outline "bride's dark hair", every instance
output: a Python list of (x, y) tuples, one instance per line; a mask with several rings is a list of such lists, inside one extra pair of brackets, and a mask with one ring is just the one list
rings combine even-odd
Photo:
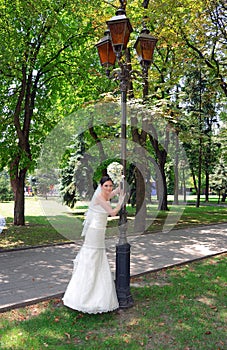
[(106, 175), (108, 176), (103, 176), (100, 181), (100, 185), (102, 186), (105, 182), (110, 181), (113, 183), (113, 180), (109, 177), (111, 176)]

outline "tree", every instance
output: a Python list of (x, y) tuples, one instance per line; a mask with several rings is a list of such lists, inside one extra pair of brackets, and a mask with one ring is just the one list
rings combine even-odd
[(227, 40), (227, 32), (226, 28), (227, 12), (226, 6), (224, 0), (198, 0), (195, 4), (194, 0), (185, 0), (183, 4), (172, 0), (162, 0), (158, 2), (147, 2), (148, 9), (152, 11), (151, 20), (156, 29), (162, 37), (165, 36), (169, 45), (176, 47), (180, 51), (185, 53), (184, 57), (181, 58), (186, 62), (193, 56), (203, 62), (209, 70), (213, 78), (213, 82), (217, 81), (222, 92), (227, 96), (226, 69), (225, 55)]
[(88, 146), (87, 133), (83, 133), (74, 136), (74, 141), (69, 154), (63, 165), (61, 170), (60, 185), (60, 190), (62, 197), (64, 203), (72, 208), (74, 207), (76, 202), (77, 202), (78, 198), (82, 198), (87, 199), (92, 197), (93, 191), (93, 180), (90, 175), (92, 172), (92, 166), (90, 163), (91, 157), (86, 153)]
[[(218, 195), (218, 203), (223, 202), (225, 202), (227, 195), (227, 167), (223, 159), (220, 159), (220, 160), (216, 167), (214, 172), (211, 177), (211, 189), (217, 193)], [(222, 199), (221, 197), (222, 195)]]
[[(14, 225), (24, 225), (24, 185), (27, 172), (32, 170), (39, 152), (41, 142), (54, 125), (68, 112), (78, 104), (81, 79), (79, 71), (84, 50), (81, 48), (87, 45), (88, 37), (87, 33), (92, 32), (91, 20), (84, 21), (84, 15), (83, 10), (86, 5), (81, 1), (67, 1), (61, 0), (57, 2), (49, 0), (30, 3), (22, 1), (12, 2), (8, 1), (0, 1), (0, 10), (3, 15), (0, 20), (1, 63), (0, 76), (2, 89), (0, 99), (1, 131), (2, 135), (0, 148), (1, 162), (2, 167), (7, 165), (10, 171), (10, 178), (15, 200), (14, 211)], [(80, 45), (79, 54), (76, 49)], [(72, 99), (76, 94), (78, 99)], [(88, 14), (90, 9), (86, 7)], [(72, 90), (72, 83), (75, 87)]]
[(3, 170), (0, 174), (0, 201), (9, 201), (13, 200), (13, 193), (10, 186), (10, 182), (9, 177), (6, 171), (7, 170)]
[[(207, 69), (204, 65), (199, 68), (195, 66), (195, 64), (191, 63), (190, 68), (186, 73), (183, 81), (182, 82), (182, 90), (185, 95), (181, 103), (185, 105), (185, 118), (186, 136), (184, 141), (187, 151), (188, 158), (190, 159), (191, 170), (197, 195), (197, 206), (200, 206), (200, 195), (202, 191), (201, 187), (202, 175), (205, 174), (205, 191), (206, 199), (208, 202), (209, 196), (209, 174), (211, 173), (216, 161), (217, 153), (215, 152), (216, 142), (213, 136), (213, 130), (217, 130), (218, 120), (218, 106), (220, 109), (220, 104), (217, 103), (218, 99), (218, 94), (215, 85), (211, 85), (207, 78), (208, 74)], [(191, 133), (191, 137), (187, 136)]]
[[(172, 0), (149, 4), (152, 11), (148, 12), (149, 16), (147, 24), (159, 38), (159, 44), (157, 48), (157, 54), (155, 57), (154, 63), (151, 68), (152, 72), (152, 79), (149, 80), (150, 88), (148, 92), (148, 99), (153, 105), (158, 104), (160, 100), (164, 99), (168, 100), (171, 106), (171, 93), (180, 82), (184, 74), (185, 68), (192, 59), (201, 57), (196, 53), (195, 55), (196, 50), (189, 49), (189, 45), (184, 35), (195, 41), (200, 49), (207, 39), (206, 32), (207, 28), (212, 27), (212, 23), (208, 17), (203, 1), (200, 1), (195, 4), (193, 0), (187, 0), (186, 6), (182, 6)], [(165, 148), (159, 141), (152, 138), (152, 121), (149, 119), (149, 125), (151, 132), (151, 137), (146, 133), (143, 128), (134, 127), (135, 123), (132, 123), (132, 136), (134, 140), (139, 145), (146, 145), (148, 138), (153, 146), (163, 179), (164, 188), (166, 188), (166, 182), (165, 165), (167, 160), (169, 139), (169, 128), (166, 128), (166, 133)], [(127, 4), (127, 12), (136, 25), (141, 22), (141, 18), (144, 14), (139, 14), (135, 9), (135, 0), (131, 4)], [(138, 170), (137, 177), (137, 190), (140, 195), (137, 196), (138, 200), (138, 209), (141, 208), (141, 194), (144, 191), (144, 181), (141, 181), (141, 175)], [(133, 96), (137, 98), (140, 97), (136, 83), (130, 86), (130, 95), (132, 95), (131, 88), (133, 88)], [(167, 189), (164, 193), (161, 209), (167, 210)], [(213, 82), (216, 76), (216, 72), (214, 68), (211, 72), (209, 79)], [(148, 7), (148, 2), (141, 4), (146, 8)], [(177, 113), (172, 113), (172, 120), (176, 117)], [(127, 2), (122, 2), (122, 6), (125, 7)], [(130, 58), (128, 63), (134, 60)], [(215, 39), (219, 41), (220, 37)], [(165, 118), (165, 112), (162, 117)]]
[[(223, 24), (226, 18), (226, 8), (223, 0), (196, 1), (186, 0), (184, 6), (173, 0), (162, 0), (158, 2), (134, 1), (109, 2), (98, 0), (94, 2), (75, 0), (64, 1), (42, 0), (38, 2), (28, 3), (20, 0), (15, 3), (0, 0), (0, 10), (3, 15), (0, 19), (1, 66), (0, 71), (1, 92), (0, 97), (1, 138), (0, 147), (1, 167), (7, 166), (10, 170), (11, 182), (15, 198), (15, 208), (14, 221), (15, 225), (24, 224), (24, 183), (27, 173), (33, 171), (43, 140), (56, 124), (67, 115), (89, 101), (99, 100), (103, 93), (112, 90), (116, 95), (116, 85), (107, 80), (101, 73), (94, 45), (105, 30), (105, 20), (109, 18), (120, 4), (125, 7), (136, 28), (141, 28), (144, 15), (148, 15), (147, 26), (159, 40), (148, 81), (149, 87), (146, 93), (150, 106), (156, 105), (163, 99), (171, 101), (171, 92), (181, 80), (190, 60), (196, 58), (204, 61), (210, 72), (208, 79), (212, 84), (217, 80), (219, 90), (225, 92), (226, 86), (225, 82), (226, 70), (224, 51), (226, 47), (226, 30)], [(164, 176), (167, 153), (161, 142), (155, 143), (141, 128), (137, 128), (138, 145), (145, 145), (149, 150), (152, 145)], [(133, 86), (134, 98), (140, 98), (141, 82), (135, 82)], [(97, 130), (90, 128), (90, 137), (102, 139), (102, 129)], [(164, 198), (162, 209), (167, 209), (167, 197)], [(137, 33), (133, 31), (131, 47)], [(133, 57), (132, 64), (136, 63)], [(169, 134), (166, 133), (166, 142)], [(145, 185), (141, 182), (141, 188)]]

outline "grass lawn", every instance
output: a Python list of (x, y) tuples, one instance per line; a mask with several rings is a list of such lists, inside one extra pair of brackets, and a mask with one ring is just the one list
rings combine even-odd
[(93, 315), (83, 314), (64, 307), (59, 299), (44, 302), (21, 309), (8, 311), (0, 315), (0, 348), (6, 350), (38, 350), (49, 349), (53, 350), (78, 349), (121, 349), (188, 350), (222, 350), (227, 349), (227, 299), (226, 295), (227, 279), (226, 271), (227, 253), (218, 256), (185, 265), (167, 269), (132, 279), (131, 286), (134, 303), (132, 308), (104, 314)]
[[(47, 216), (36, 197), (25, 199), (25, 207), (26, 225), (21, 227), (13, 225), (13, 202), (0, 203), (0, 213), (6, 220), (6, 226), (0, 234), (0, 250), (7, 249), (40, 245), (60, 243), (66, 242), (74, 239), (70, 239), (70, 234), (63, 235), (66, 229), (73, 232), (77, 229), (78, 231), (76, 239), (80, 238), (81, 231), (80, 227), (84, 217), (84, 213), (87, 207), (78, 203), (78, 207), (71, 211), (68, 209), (57, 214), (53, 209)], [(207, 225), (217, 223), (222, 223), (227, 222), (227, 206), (220, 206), (213, 204), (207, 205), (201, 201), (201, 206), (198, 208), (191, 204), (186, 206), (181, 205), (177, 206), (169, 205), (169, 211), (163, 212), (157, 210), (157, 204), (150, 205), (148, 212), (150, 223), (146, 231), (148, 233), (157, 232), (163, 229), (164, 225), (166, 229), (177, 228), (183, 228), (195, 225)], [(108, 224), (107, 236), (118, 234), (118, 220), (110, 220)], [(134, 220), (135, 210), (128, 206), (128, 216), (129, 222)], [(52, 203), (49, 201), (45, 202), (50, 204), (50, 208)]]
[(25, 226), (13, 226), (13, 210), (14, 202), (0, 203), (0, 214), (5, 217), (6, 223), (5, 227), (0, 235), (0, 249), (8, 249), (12, 248), (23, 247), (53, 243), (57, 243), (66, 241), (65, 237), (59, 234), (49, 222), (47, 218), (44, 214), (40, 206), (38, 201), (34, 198), (26, 198), (25, 203), (25, 210), (26, 222)]

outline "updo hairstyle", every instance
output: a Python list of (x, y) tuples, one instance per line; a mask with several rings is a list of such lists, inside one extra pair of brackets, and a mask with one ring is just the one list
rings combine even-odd
[(113, 180), (109, 177), (111, 176), (106, 175), (108, 176), (103, 176), (100, 181), (100, 185), (103, 186), (104, 183), (108, 181), (111, 181), (113, 185)]

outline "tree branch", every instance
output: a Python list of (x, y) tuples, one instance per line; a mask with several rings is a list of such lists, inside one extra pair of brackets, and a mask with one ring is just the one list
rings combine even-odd
[(22, 68), (22, 76), (23, 76), (21, 88), (19, 95), (14, 113), (14, 123), (17, 133), (19, 139), (23, 139), (23, 135), (20, 123), (19, 115), (20, 117), (21, 109), (22, 105), (25, 94), (26, 88), (26, 68), (24, 65)]
[(149, 0), (144, 0), (142, 4), (142, 6), (146, 9), (147, 9), (149, 4)]
[(105, 152), (104, 152), (102, 144), (96, 132), (95, 131), (93, 126), (90, 126), (89, 129), (88, 128), (90, 134), (95, 141), (96, 144), (99, 150), (99, 152), (101, 160), (102, 162), (105, 158)]
[(203, 59), (206, 63), (208, 67), (214, 69), (214, 67), (211, 63), (198, 48), (191, 43), (184, 32), (183, 31), (181, 27), (181, 31), (183, 39), (184, 39), (188, 46), (189, 47), (198, 54), (199, 57)]

